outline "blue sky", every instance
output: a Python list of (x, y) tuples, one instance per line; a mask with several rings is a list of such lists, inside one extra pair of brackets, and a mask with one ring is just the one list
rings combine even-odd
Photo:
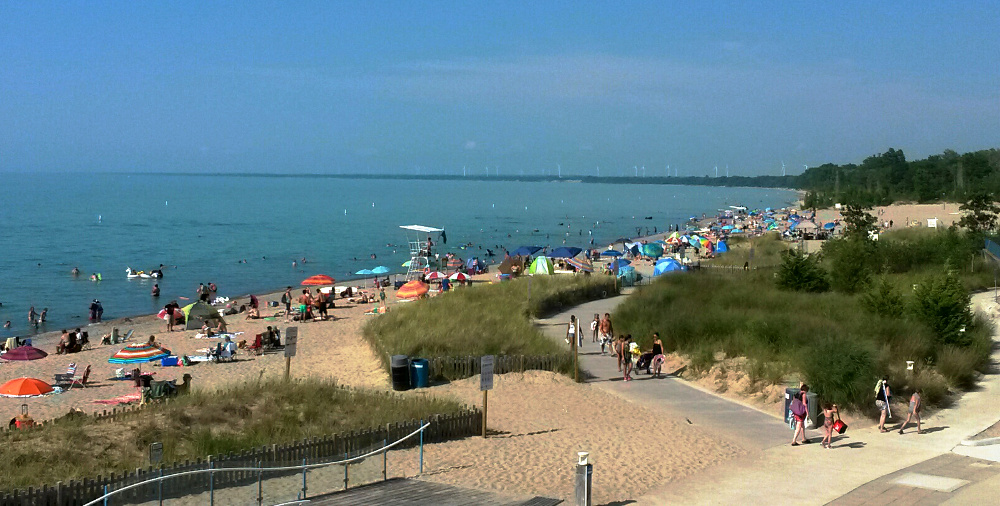
[(731, 175), (777, 174), (783, 160), (791, 173), (824, 162), (848, 163), (894, 146), (913, 160), (948, 149), (966, 151), (1000, 146), (1000, 7), (988, 2), (827, 3), (682, 2), (27, 2), (0, 0), (0, 171), (356, 172), (461, 173), (499, 170), (501, 174), (554, 172), (614, 175), (645, 165), (648, 175), (662, 175), (668, 164), (681, 175), (704, 175), (729, 166)]

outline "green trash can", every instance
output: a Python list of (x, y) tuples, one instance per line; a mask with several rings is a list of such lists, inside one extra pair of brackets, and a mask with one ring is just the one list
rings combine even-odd
[(425, 388), (429, 387), (429, 361), (425, 359), (412, 359), (410, 363), (411, 381), (412, 388)]

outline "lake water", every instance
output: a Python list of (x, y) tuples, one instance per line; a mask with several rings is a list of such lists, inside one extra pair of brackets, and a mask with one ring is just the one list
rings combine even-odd
[[(340, 280), (352, 278), (355, 271), (383, 265), (401, 273), (408, 256), (402, 224), (418, 224), (446, 228), (448, 243), (436, 249), (485, 259), (485, 248), (506, 247), (511, 250), (522, 245), (587, 247), (592, 237), (599, 248), (622, 236), (636, 236), (637, 227), (660, 230), (730, 205), (779, 208), (795, 200), (795, 193), (786, 190), (656, 185), (587, 184), (567, 182), (418, 181), (306, 177), (0, 173), (0, 321), (12, 320), (12, 329), (0, 332), (0, 337), (34, 334), (27, 321), (28, 307), (48, 308), (48, 323), (37, 330), (43, 332), (84, 325), (90, 300), (102, 300), (105, 319), (157, 312), (167, 301), (183, 296), (193, 299), (199, 282), (215, 282), (222, 296), (239, 296), (281, 289), (314, 274), (328, 274)], [(164, 280), (126, 279), (125, 268), (149, 270), (165, 264)], [(163, 291), (158, 301), (149, 295), (154, 281)], [(90, 282), (89, 275), (100, 272), (102, 282)], [(69, 274), (74, 265), (82, 271), (78, 278)]]

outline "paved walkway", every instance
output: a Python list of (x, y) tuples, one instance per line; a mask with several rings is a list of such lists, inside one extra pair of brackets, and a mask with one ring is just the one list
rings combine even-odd
[[(1000, 461), (1000, 451), (993, 447), (971, 448), (958, 446), (961, 441), (990, 427), (1000, 416), (994, 408), (1000, 404), (1000, 376), (994, 372), (984, 377), (976, 391), (965, 393), (952, 408), (925, 416), (924, 425), (925, 434), (918, 435), (912, 429), (902, 436), (894, 432), (880, 433), (874, 428), (859, 430), (849, 429), (846, 435), (835, 438), (833, 450), (825, 450), (816, 445), (794, 447), (784, 445), (768, 448), (756, 456), (710, 470), (654, 489), (638, 500), (638, 504), (782, 504), (894, 504), (972, 504), (991, 504), (1000, 494), (1000, 477), (994, 476), (996, 468), (986, 462)], [(967, 481), (944, 495), (926, 492), (928, 482), (938, 486), (946, 482), (937, 478), (952, 478)], [(983, 303), (991, 294), (974, 296), (974, 303)], [(1000, 352), (995, 350), (993, 356), (994, 370), (1000, 361)], [(903, 421), (896, 417), (887, 426), (894, 429)], [(907, 473), (919, 475), (899, 481)]]
[(587, 373), (587, 381), (634, 402), (667, 411), (674, 417), (704, 428), (748, 449), (765, 449), (790, 442), (792, 433), (776, 414), (768, 414), (751, 407), (711, 394), (675, 377), (653, 378), (647, 375), (633, 374), (634, 381), (622, 382), (622, 374), (618, 371), (616, 359), (611, 355), (601, 355), (599, 345), (591, 342), (589, 324), (595, 314), (611, 313), (614, 322), (614, 309), (627, 297), (623, 295), (580, 305), (566, 311), (536, 322), (545, 333), (565, 346), (566, 325), (571, 315), (576, 315), (585, 329), (585, 339), (579, 355), (581, 371)]
[(564, 501), (542, 497), (524, 498), (510, 497), (495, 493), (412, 479), (391, 479), (389, 480), (312, 498), (306, 502), (313, 505), (334, 506), (366, 506), (373, 505), (396, 506), (414, 506), (431, 504), (441, 506), (556, 506)]

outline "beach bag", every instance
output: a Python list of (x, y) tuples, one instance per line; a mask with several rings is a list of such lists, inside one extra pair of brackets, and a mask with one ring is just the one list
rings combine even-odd
[(800, 418), (804, 418), (806, 414), (806, 407), (800, 398), (796, 397), (791, 403), (789, 409), (795, 416)]
[(839, 434), (843, 434), (848, 429), (848, 425), (840, 419), (839, 413), (835, 413), (837, 418), (832, 427), (834, 431), (835, 431)]

